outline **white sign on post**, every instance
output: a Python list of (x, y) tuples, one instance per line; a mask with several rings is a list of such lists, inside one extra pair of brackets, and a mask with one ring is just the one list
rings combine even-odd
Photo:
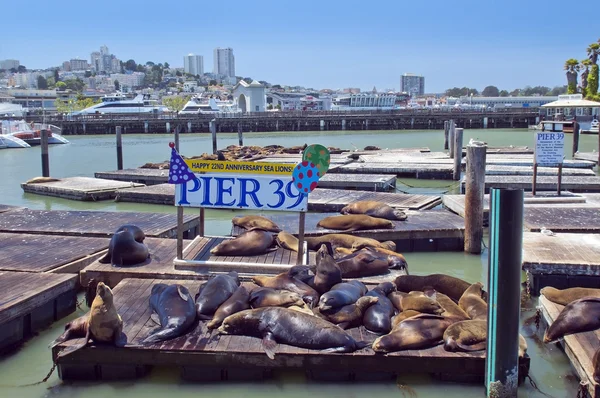
[(535, 163), (542, 165), (557, 165), (563, 163), (564, 153), (564, 142), (565, 134), (560, 132), (536, 132), (535, 155)]

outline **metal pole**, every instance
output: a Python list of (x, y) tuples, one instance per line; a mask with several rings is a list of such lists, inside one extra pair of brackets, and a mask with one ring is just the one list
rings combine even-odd
[(217, 152), (217, 144), (216, 125), (216, 119), (214, 119), (209, 122), (209, 129), (211, 133), (212, 137), (213, 154), (216, 154)]
[(49, 167), (49, 163), (48, 142), (48, 130), (42, 127), (41, 134), (41, 153), (42, 169), (42, 173), (43, 177), (50, 177)]
[(538, 164), (536, 163), (534, 163), (533, 168), (533, 172), (532, 191), (532, 195), (535, 196), (536, 194), (536, 184), (537, 174)]
[(483, 207), (485, 187), (485, 171), (487, 146), (481, 146), (469, 145), (466, 147), (467, 161), (465, 179), (466, 192), (465, 193), (465, 232), (464, 251), (473, 254), (477, 254), (481, 253), (482, 240), (483, 236)]
[(123, 170), (123, 163), (122, 142), (122, 130), (121, 126), (116, 126), (116, 138), (117, 160), (117, 169), (119, 170)]
[(461, 173), (461, 169), (463, 144), (463, 128), (456, 128), (454, 134), (454, 161), (453, 180), (460, 180)]
[(524, 194), (522, 189), (504, 189), (492, 188), (490, 192), (490, 227), (488, 273), (488, 319), (486, 369), (486, 390), (488, 398), (505, 398), (517, 396), (518, 378), (519, 321), (520, 313), (523, 219), (523, 204)]
[(305, 217), (306, 213), (302, 210), (299, 214), (299, 224), (298, 243), (298, 247), (297, 260), (296, 265), (301, 265), (302, 263), (303, 256), (304, 252), (304, 244), (305, 222)]

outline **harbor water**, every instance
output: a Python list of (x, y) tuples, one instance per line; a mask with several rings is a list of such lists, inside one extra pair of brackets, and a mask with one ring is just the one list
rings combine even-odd
[[(56, 372), (44, 383), (33, 386), (18, 387), (42, 380), (52, 366), (51, 353), (48, 344), (61, 333), (65, 323), (83, 314), (80, 308), (73, 315), (57, 322), (24, 344), (21, 349), (0, 359), (0, 397), (72, 397), (93, 398), (98, 397), (143, 398), (171, 396), (184, 397), (303, 397), (427, 397), (464, 398), (485, 396), (484, 385), (444, 382), (426, 375), (403, 375), (394, 381), (373, 383), (308, 383), (300, 372), (290, 371), (277, 372), (273, 380), (263, 383), (242, 384), (225, 382), (210, 384), (181, 383), (177, 369), (157, 367), (144, 379), (120, 382), (93, 382), (62, 383)], [(43, 210), (85, 210), (177, 213), (175, 207), (106, 201), (98, 202), (80, 202), (23, 193), (20, 184), (41, 174), (40, 148), (0, 150), (0, 203)], [(278, 145), (290, 146), (316, 143), (353, 150), (373, 144), (381, 148), (428, 147), (433, 151), (443, 151), (443, 131), (424, 131), (404, 130), (400, 131), (348, 131), (265, 133), (246, 133), (243, 140), (246, 145)], [(565, 354), (555, 344), (545, 345), (541, 343), (543, 328), (537, 331), (531, 319), (535, 312), (537, 298), (523, 303), (521, 333), (526, 337), (531, 363), (530, 375), (544, 395), (526, 381), (519, 389), (519, 397), (576, 397), (579, 384)], [(115, 135), (97, 136), (68, 136), (69, 144), (49, 147), (51, 177), (94, 176), (94, 172), (116, 170)], [(487, 249), (480, 256), (468, 255), (461, 252), (405, 253), (411, 274), (445, 273), (471, 282), (480, 281), (487, 283)], [(166, 161), (170, 155), (169, 143), (174, 136), (165, 134), (123, 135), (124, 168), (139, 167), (145, 163)], [(464, 130), (464, 143), (471, 138), (485, 141), (491, 146), (533, 146), (533, 131), (512, 129)], [(458, 192), (458, 182), (399, 179), (396, 190), (409, 193), (438, 194)], [(213, 151), (210, 134), (183, 134), (180, 139), (180, 153), (186, 157)], [(229, 210), (206, 210), (206, 233), (212, 235), (224, 235), (230, 233), (232, 217), (237, 213)], [(598, 136), (582, 135), (580, 139), (580, 150), (590, 152), (598, 147)], [(218, 134), (219, 149), (237, 143), (237, 134)], [(564, 152), (570, 154), (572, 135), (567, 135)], [(186, 213), (195, 214), (196, 210), (186, 208)]]

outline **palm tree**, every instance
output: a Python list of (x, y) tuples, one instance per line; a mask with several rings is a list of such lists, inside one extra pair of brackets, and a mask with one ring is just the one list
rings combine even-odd
[(591, 66), (590, 71), (589, 77), (587, 80), (588, 84), (586, 92), (586, 96), (594, 96), (597, 94), (599, 85), (599, 66), (597, 65), (598, 57), (600, 54), (600, 38), (597, 43), (593, 43), (588, 46), (587, 52)]
[(581, 71), (582, 69), (581, 78), (581, 85), (582, 93), (584, 94), (584, 98), (587, 94), (588, 82), (588, 76), (590, 71), (589, 68), (592, 64), (592, 61), (589, 59), (585, 59), (580, 62), (579, 67)]
[(600, 38), (597, 43), (593, 43), (588, 46), (587, 51), (588, 56), (591, 63), (595, 65), (597, 64), (598, 56), (600, 53)]
[(564, 65), (564, 70), (566, 70), (566, 75), (568, 83), (568, 94), (575, 94), (577, 90), (577, 81), (578, 73), (580, 69), (579, 62), (575, 59), (571, 58), (566, 61)]

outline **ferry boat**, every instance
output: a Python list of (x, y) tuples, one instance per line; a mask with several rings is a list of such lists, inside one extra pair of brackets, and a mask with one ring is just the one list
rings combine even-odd
[(70, 142), (55, 132), (51, 132), (51, 128), (43, 125), (38, 125), (40, 129), (33, 129), (25, 120), (3, 120), (1, 124), (1, 132), (0, 137), (4, 146), (7, 148), (26, 148), (41, 144), (41, 129), (48, 129), (48, 144), (65, 144)]
[(150, 99), (149, 95), (140, 94), (132, 98), (128, 97), (122, 93), (118, 92), (116, 94), (110, 95), (105, 95), (101, 100), (102, 102), (82, 110), (69, 113), (74, 116), (81, 115), (124, 114), (158, 114), (168, 112), (168, 107), (158, 104), (157, 100)]
[(232, 101), (223, 101), (217, 98), (203, 98), (201, 94), (190, 99), (179, 113), (181, 115), (217, 114), (220, 113), (230, 113), (239, 111), (237, 105)]

